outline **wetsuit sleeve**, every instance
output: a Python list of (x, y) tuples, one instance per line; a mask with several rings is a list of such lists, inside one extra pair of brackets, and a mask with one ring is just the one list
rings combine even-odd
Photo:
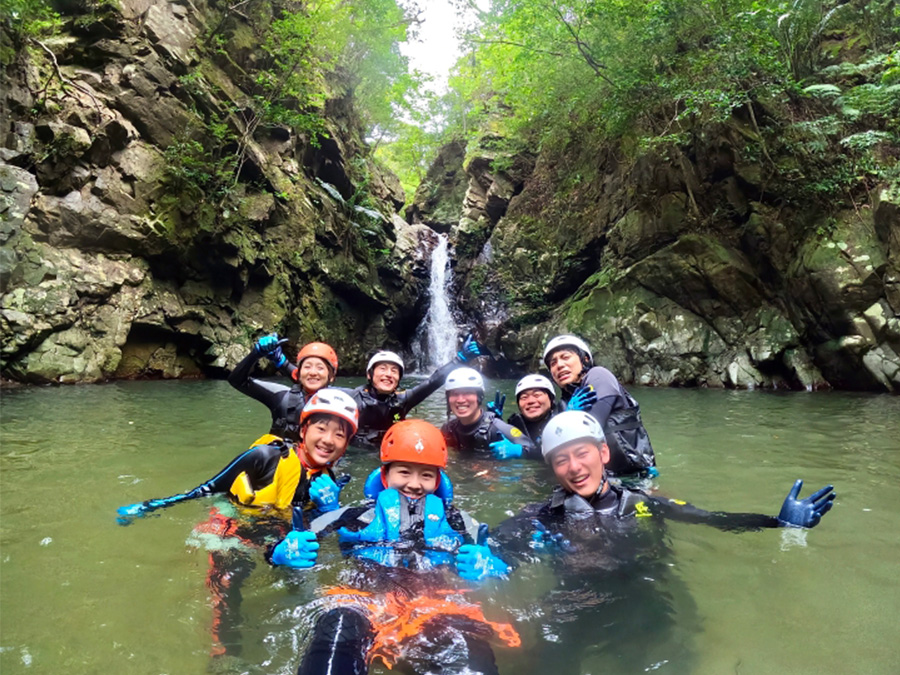
[(491, 423), (491, 427), (488, 434), (488, 443), (499, 440), (498, 434), (504, 438), (522, 447), (522, 457), (530, 459), (536, 459), (543, 460), (542, 454), (540, 450), (526, 433), (499, 418), (494, 418)]
[(620, 384), (613, 374), (605, 368), (595, 367), (589, 370), (582, 381), (581, 386), (592, 386), (598, 397), (597, 401), (588, 412), (605, 427), (612, 412), (616, 408), (616, 404), (623, 398)]
[(252, 352), (240, 362), (229, 375), (228, 381), (234, 388), (266, 405), (274, 415), (276, 406), (281, 395), (291, 388), (284, 385), (265, 382), (249, 376), (259, 357)]
[[(674, 499), (648, 498), (652, 506), (652, 510), (659, 513), (667, 519), (694, 524), (706, 524), (724, 531), (739, 532), (780, 527), (780, 523), (776, 517), (762, 514), (748, 513), (710, 512), (696, 507), (686, 502)], [(639, 516), (641, 510), (639, 505), (637, 509)]]
[(293, 382), (297, 382), (297, 376), (299, 369), (297, 366), (289, 361), (284, 362), (286, 363), (277, 371), (289, 378)]
[(280, 447), (273, 445), (265, 445), (251, 448), (235, 458), (221, 471), (213, 477), (189, 491), (167, 497), (148, 500), (143, 502), (144, 510), (149, 511), (167, 507), (180, 502), (216, 494), (225, 493), (229, 491), (237, 476), (246, 471), (252, 482), (269, 471), (273, 463), (277, 464), (277, 460), (281, 454)]
[(443, 385), (448, 374), (461, 365), (455, 360), (435, 370), (428, 380), (398, 395), (401, 411), (404, 416), (419, 404), (436, 391)]

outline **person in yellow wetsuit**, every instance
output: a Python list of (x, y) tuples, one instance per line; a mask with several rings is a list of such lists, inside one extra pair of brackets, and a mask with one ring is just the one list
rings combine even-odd
[(118, 511), (120, 524), (129, 524), (133, 518), (184, 501), (216, 494), (227, 494), (236, 502), (244, 506), (286, 508), (293, 506), (316, 509), (323, 512), (337, 509), (341, 486), (336, 482), (332, 469), (337, 461), (342, 457), (358, 427), (358, 408), (353, 398), (340, 390), (325, 388), (313, 394), (300, 413), (300, 440), (296, 444), (271, 435), (264, 436), (251, 448), (237, 457), (212, 478), (186, 492), (121, 507)]

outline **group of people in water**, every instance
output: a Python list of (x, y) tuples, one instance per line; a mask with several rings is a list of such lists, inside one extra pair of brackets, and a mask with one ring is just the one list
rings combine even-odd
[[(409, 574), (421, 580), (450, 569), (466, 582), (508, 577), (521, 564), (544, 552), (578, 559), (609, 554), (611, 532), (627, 537), (665, 519), (704, 523), (728, 530), (815, 526), (836, 498), (830, 485), (800, 500), (801, 480), (794, 483), (777, 516), (702, 511), (682, 501), (654, 496), (647, 487), (657, 473), (655, 455), (636, 400), (608, 369), (595, 365), (590, 347), (576, 335), (558, 335), (547, 342), (542, 358), (550, 376), (529, 373), (515, 385), (516, 412), (503, 421), (503, 395), (485, 404), (485, 381), (475, 366), (486, 350), (470, 335), (463, 341), (455, 359), (409, 390), (399, 389), (405, 368), (403, 358), (391, 351), (376, 351), (368, 361), (366, 383), (352, 390), (333, 386), (339, 363), (335, 349), (319, 341), (302, 346), (293, 364), (283, 355), (283, 341), (271, 334), (260, 339), (228, 377), (232, 386), (268, 406), (272, 417), (271, 429), (215, 476), (187, 492), (120, 508), (121, 523), (185, 500), (225, 493), (235, 504), (285, 514), (283, 535), (264, 554), (272, 565), (302, 569), (316, 566), (321, 538), (334, 532), (343, 552), (357, 560), (366, 574), (351, 587), (335, 593), (335, 606), (320, 616), (297, 673), (365, 673), (376, 656), (390, 666), (399, 661), (417, 673), (414, 653), (441, 662), (442, 672), (456, 672), (446, 660), (461, 659), (458, 672), (497, 673), (490, 638), (514, 647), (520, 640), (513, 626), (488, 621), (477, 605), (447, 597), (431, 598), (428, 609), (410, 588)], [(531, 459), (546, 462), (556, 482), (545, 503), (527, 506), (488, 535), (486, 526), (454, 506), (453, 484), (447, 473), (448, 451), (499, 460)], [(366, 479), (364, 504), (345, 505), (340, 496), (347, 479), (334, 471), (351, 444), (380, 452), (380, 464)], [(411, 410), (443, 386), (450, 419), (439, 429), (423, 419), (406, 419)], [(292, 384), (287, 385), (251, 376), (259, 358), (267, 358)], [(464, 656), (440, 646), (465, 644)], [(397, 594), (396, 575), (404, 575), (404, 593)], [(425, 596), (444, 586), (434, 582)], [(418, 640), (419, 650), (407, 648)]]

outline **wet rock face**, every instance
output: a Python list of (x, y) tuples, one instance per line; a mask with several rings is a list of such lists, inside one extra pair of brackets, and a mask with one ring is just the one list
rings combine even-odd
[(735, 387), (829, 388), (900, 391), (900, 197), (895, 186), (878, 189), (873, 208), (826, 214), (817, 206), (791, 203), (771, 185), (761, 186), (760, 171), (740, 159), (740, 138), (735, 129), (726, 125), (679, 163), (647, 155), (621, 165), (615, 153), (580, 147), (560, 156), (541, 155), (511, 181), (491, 173), (492, 161), (474, 159), (465, 166), (470, 179), (459, 222), (450, 232), (456, 244), (459, 303), (489, 345), (521, 371), (543, 369), (538, 359), (548, 337), (572, 331), (589, 341), (597, 360), (627, 382), (655, 385)]
[(335, 99), (326, 106), (327, 141), (318, 145), (286, 128), (262, 128), (248, 138), (239, 173), (227, 198), (173, 183), (172, 151), (202, 140), (204, 116), (211, 115), (239, 135), (246, 127), (240, 108), (249, 98), (242, 81), (253, 62), (253, 47), (236, 38), (229, 60), (205, 53), (197, 39), (221, 18), (210, 5), (123, 0), (66, 24), (71, 32), (52, 44), (68, 86), (43, 89), (52, 68), (38, 52), (3, 70), (0, 90), (0, 353), (3, 378), (29, 382), (89, 382), (112, 378), (221, 376), (246, 354), (257, 336), (276, 329), (291, 338), (290, 348), (314, 339), (328, 339), (341, 354), (342, 373), (362, 372), (368, 352), (385, 344), (406, 345), (424, 310), (418, 298), (428, 279), (426, 257), (434, 233), (426, 228), (409, 226), (395, 215), (403, 200), (399, 180), (367, 164), (368, 203), (378, 208), (351, 206), (361, 179), (352, 172), (367, 162), (360, 123), (351, 99)]

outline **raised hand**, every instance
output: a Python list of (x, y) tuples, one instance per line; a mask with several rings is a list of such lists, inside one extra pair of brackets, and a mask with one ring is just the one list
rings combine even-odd
[(314, 566), (317, 560), (319, 545), (315, 533), (307, 530), (295, 531), (289, 533), (274, 549), (271, 558), (273, 564), (287, 566), (295, 568), (309, 568)]
[(311, 482), (309, 492), (310, 498), (320, 511), (325, 512), (336, 510), (339, 506), (339, 496), (343, 485), (339, 485), (327, 474), (322, 473)]
[(458, 360), (464, 363), (470, 360), (477, 358), (482, 355), (485, 351), (478, 341), (474, 339), (473, 335), (470, 332), (467, 336), (457, 354)]
[(488, 445), (496, 459), (503, 460), (518, 458), (522, 457), (522, 446), (516, 444), (502, 437), (498, 440)]
[(812, 528), (818, 524), (822, 516), (832, 508), (836, 495), (831, 484), (824, 487), (803, 500), (797, 498), (804, 482), (798, 478), (786, 498), (779, 514), (778, 519), (782, 525), (787, 526)]
[(494, 401), (488, 403), (486, 407), (490, 411), (495, 413), (498, 417), (502, 418), (506, 399), (506, 395), (497, 390)]
[(501, 559), (493, 554), (487, 544), (488, 527), (482, 523), (479, 527), (476, 544), (467, 544), (460, 547), (456, 555), (456, 564), (458, 573), (462, 578), (472, 581), (479, 581), (486, 578), (506, 577), (511, 568)]

